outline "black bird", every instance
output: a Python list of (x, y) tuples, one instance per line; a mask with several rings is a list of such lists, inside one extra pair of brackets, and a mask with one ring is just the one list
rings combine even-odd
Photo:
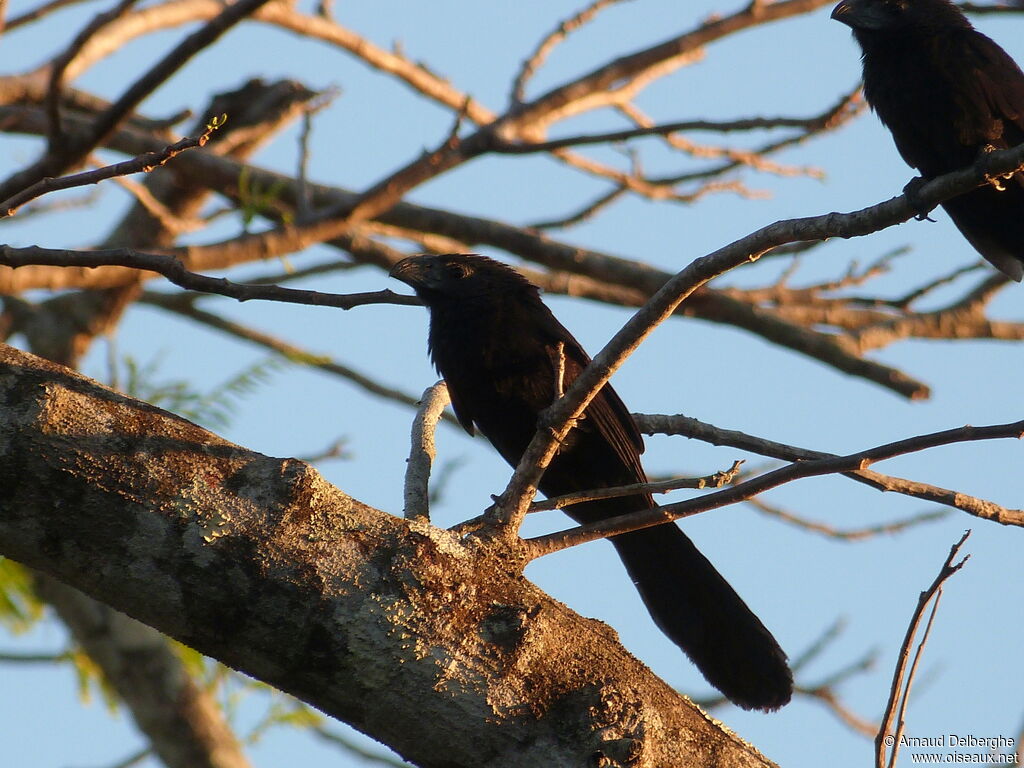
[[(1024, 142), (1024, 73), (1005, 51), (986, 36), (975, 30), (960, 10), (947, 0), (844, 0), (832, 10), (832, 18), (850, 26), (862, 52), (865, 97), (889, 130), (903, 159), (928, 179), (971, 165), (984, 150), (1009, 148)], [(999, 270), (1019, 282), (1024, 274), (1024, 173), (1018, 171), (1012, 178), (989, 184), (943, 203), (943, 207), (972, 246)]]
[[(468, 433), (479, 429), (508, 463), (516, 466), (536, 430), (538, 413), (553, 403), (562, 344), (564, 388), (569, 386), (591, 359), (542, 302), (537, 288), (510, 267), (480, 255), (420, 255), (400, 261), (390, 275), (410, 285), (430, 310), (429, 351), (434, 364), (447, 383), (455, 414)], [(656, 623), (692, 660), (711, 684), (742, 708), (772, 710), (789, 702), (793, 678), (777, 641), (718, 572), (674, 523), (616, 536), (611, 540)], [(538, 484), (547, 496), (647, 481), (639, 458), (644, 444), (631, 416), (610, 385), (605, 385), (588, 407), (576, 428), (572, 431)], [(655, 506), (649, 493), (571, 505), (565, 511), (582, 524)]]

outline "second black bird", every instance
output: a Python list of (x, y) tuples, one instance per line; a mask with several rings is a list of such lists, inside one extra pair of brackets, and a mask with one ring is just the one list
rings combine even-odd
[[(862, 52), (865, 97), (889, 130), (903, 159), (928, 179), (969, 166), (987, 149), (1006, 149), (1024, 142), (1024, 74), (1006, 52), (988, 37), (975, 30), (960, 10), (949, 0), (843, 0), (833, 11), (831, 17), (851, 27)], [(1024, 172), (1017, 172), (1011, 179), (989, 184), (942, 203), (952, 220), (975, 249), (1002, 272), (1019, 282), (1024, 276)]]
[[(430, 310), (429, 350), (434, 363), (446, 381), (457, 418), (471, 434), (478, 428), (509, 464), (516, 465), (535, 432), (538, 414), (554, 402), (558, 371), (562, 371), (567, 389), (590, 360), (587, 354), (540, 300), (538, 289), (513, 270), (491, 259), (470, 254), (408, 257), (395, 266), (390, 275), (410, 285)], [(742, 708), (772, 710), (790, 701), (793, 679), (784, 654), (774, 638), (720, 574), (675, 524), (667, 524), (610, 538), (656, 623), (692, 660), (711, 684)], [(640, 459), (643, 442), (630, 414), (609, 384), (605, 385), (586, 409), (584, 417), (570, 433), (539, 483), (547, 496), (646, 482)], [(655, 506), (649, 493), (571, 505), (565, 511), (579, 523), (592, 522)]]

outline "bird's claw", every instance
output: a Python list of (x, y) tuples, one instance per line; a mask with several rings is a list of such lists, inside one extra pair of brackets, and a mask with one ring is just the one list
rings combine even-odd
[(936, 206), (926, 204), (920, 197), (920, 190), (926, 185), (927, 180), (921, 177), (915, 177), (906, 184), (903, 189), (903, 193), (912, 207), (916, 212), (914, 218), (919, 221), (925, 221), (936, 222), (929, 215), (930, 211)]

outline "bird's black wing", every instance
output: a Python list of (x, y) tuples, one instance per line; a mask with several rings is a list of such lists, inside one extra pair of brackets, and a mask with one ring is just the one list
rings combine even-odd
[[(1024, 75), (1017, 64), (1000, 46), (983, 34), (971, 30), (971, 34), (964, 36), (958, 71), (950, 71), (949, 77), (960, 79), (965, 85), (957, 90), (957, 97), (961, 102), (961, 116), (958, 126), (961, 142), (970, 146), (987, 144), (999, 149), (1008, 148), (1024, 142)], [(952, 69), (954, 64), (944, 57), (939, 59), (940, 65)]]
[[(628, 409), (611, 386), (607, 383), (594, 397), (585, 412), (585, 417), (579, 428), (587, 430), (593, 427), (637, 478), (637, 482), (641, 482), (646, 478), (639, 458), (644, 450), (643, 440)], [(573, 384), (591, 360), (589, 356), (568, 330), (548, 312), (542, 323), (542, 330), (547, 338), (546, 344), (551, 362), (553, 379), (558, 376), (559, 357), (557, 345), (562, 344), (564, 363), (563, 382), (563, 393)]]

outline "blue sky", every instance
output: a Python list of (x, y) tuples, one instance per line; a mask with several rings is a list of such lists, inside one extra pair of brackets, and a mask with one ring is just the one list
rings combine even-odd
[[(947, 586), (910, 709), (908, 735), (1016, 736), (1024, 719), (1021, 603), (1024, 584), (1020, 532), (951, 512), (943, 521), (860, 543), (844, 543), (794, 529), (740, 505), (688, 519), (684, 526), (794, 658), (839, 617), (846, 628), (805, 676), (812, 682), (877, 648), (877, 665), (840, 688), (844, 703), (864, 718), (876, 719), (884, 707), (895, 657), (918, 593), (932, 581), (951, 544), (969, 527), (971, 561)], [(1024, 346), (992, 342), (903, 342), (872, 355), (931, 384), (932, 399), (913, 403), (728, 327), (677, 319), (660, 328), (612, 381), (633, 411), (682, 413), (729, 428), (820, 450), (847, 452), (938, 429), (1021, 419)], [(234, 88), (250, 76), (294, 77), (315, 88), (338, 86), (343, 93), (314, 123), (310, 175), (316, 180), (360, 190), (439, 141), (450, 127), (450, 114), (334, 49), (249, 23), (203, 54), (144, 104), (155, 116), (203, 106), (206, 93)], [(861, 208), (894, 196), (912, 176), (873, 114), (775, 159), (824, 169), (824, 181), (745, 172), (740, 179), (771, 196), (757, 202), (722, 193), (685, 207), (627, 199), (599, 218), (558, 237), (671, 270), (777, 219)], [(736, 35), (706, 48), (704, 60), (651, 87), (637, 101), (658, 121), (816, 114), (858, 81), (860, 55), (846, 27), (831, 21), (827, 7), (804, 17)], [(328, 479), (367, 503), (398, 514), (411, 414), (327, 375), (290, 367), (239, 404), (227, 438), (274, 456), (308, 455), (343, 435), (354, 458), (321, 467)], [(494, 110), (503, 107), (518, 64), (540, 37), (577, 8), (572, 2), (345, 1), (337, 4), (337, 19), (385, 48), (394, 42)], [(100, 703), (80, 707), (71, 670), (2, 665), (0, 763), (15, 766), (110, 766), (142, 743), (123, 713), (111, 718)], [(418, 393), (436, 380), (425, 354), (426, 314), (418, 308), (373, 306), (345, 313), (327, 309), (211, 299), (205, 306)], [(653, 626), (607, 544), (595, 543), (532, 563), (526, 576), (579, 612), (608, 622), (631, 651), (671, 684), (700, 696), (711, 692), (692, 666)], [(409, 200), (519, 224), (570, 212), (606, 186), (539, 158), (485, 158), (416, 189)], [(637, 0), (614, 7), (555, 52), (528, 91), (533, 95), (623, 53), (690, 29), (712, 12), (730, 13), (742, 5), (734, 0)], [(874, 289), (890, 296), (977, 258), (941, 211), (935, 223), (911, 222), (870, 237), (830, 243), (805, 257), (794, 283), (841, 275), (851, 259), (865, 263), (898, 246), (912, 249)], [(265, 356), (262, 352), (148, 307), (135, 307), (118, 333), (118, 351), (145, 361), (159, 355), (161, 373), (209, 389)], [(721, 707), (714, 715), (783, 766), (863, 766), (872, 758), (870, 741), (851, 734), (819, 705), (799, 699), (775, 715), (752, 714)], [(877, 468), (1020, 507), (1023, 488), (1020, 442), (1003, 441), (950, 447), (889, 462)], [(923, 511), (922, 503), (878, 493), (840, 477), (797, 482), (767, 494), (766, 501), (835, 527), (862, 527)], [(485, 443), (444, 427), (439, 434), (439, 461), (459, 461), (433, 519), (443, 526), (476, 514), (505, 483), (509, 469)], [(7, 221), (6, 242), (65, 248), (98, 242), (127, 200), (112, 186), (92, 212), (67, 212), (46, 222)], [(0, 43), (0, 69), (9, 74), (42, 63), (100, 4), (65, 11), (36, 31), (9, 34)], [(729, 466), (742, 452), (662, 436), (648, 439), (645, 464), (650, 474), (704, 474)], [(76, 84), (109, 97), (183, 33), (175, 29), (133, 44), (85, 74)], [(274, 730), (249, 751), (255, 765), (361, 763), (300, 735)], [(549, 305), (593, 354), (628, 317), (628, 311), (552, 296)], [(302, 286), (341, 292), (403, 287), (366, 268), (322, 278)], [(1024, 62), (1024, 16), (976, 19), (977, 25)], [(259, 164), (290, 173), (296, 165), (297, 129), (293, 127), (255, 158)], [(0, 649), (61, 648), (63, 632), (48, 623), (29, 636), (0, 638)], [(6, 172), (34, 158), (35, 142), (1, 137), (0, 159)], [(754, 285), (772, 281), (782, 265), (760, 262), (725, 277), (721, 284)], [(992, 305), (993, 316), (1019, 321), (1023, 287), (1010, 287)], [(568, 123), (565, 132), (620, 127), (620, 118), (598, 115)], [(260, 716), (264, 703), (251, 697), (238, 708), (242, 730)], [(678, 165), (650, 141), (642, 145), (652, 169)], [(104, 379), (106, 350), (99, 344), (85, 365), (86, 373)], [(530, 531), (564, 528), (566, 520), (550, 513), (529, 524)], [(316, 247), (289, 259), (299, 267), (330, 254)], [(15, 0), (9, 16), (33, 5)]]

